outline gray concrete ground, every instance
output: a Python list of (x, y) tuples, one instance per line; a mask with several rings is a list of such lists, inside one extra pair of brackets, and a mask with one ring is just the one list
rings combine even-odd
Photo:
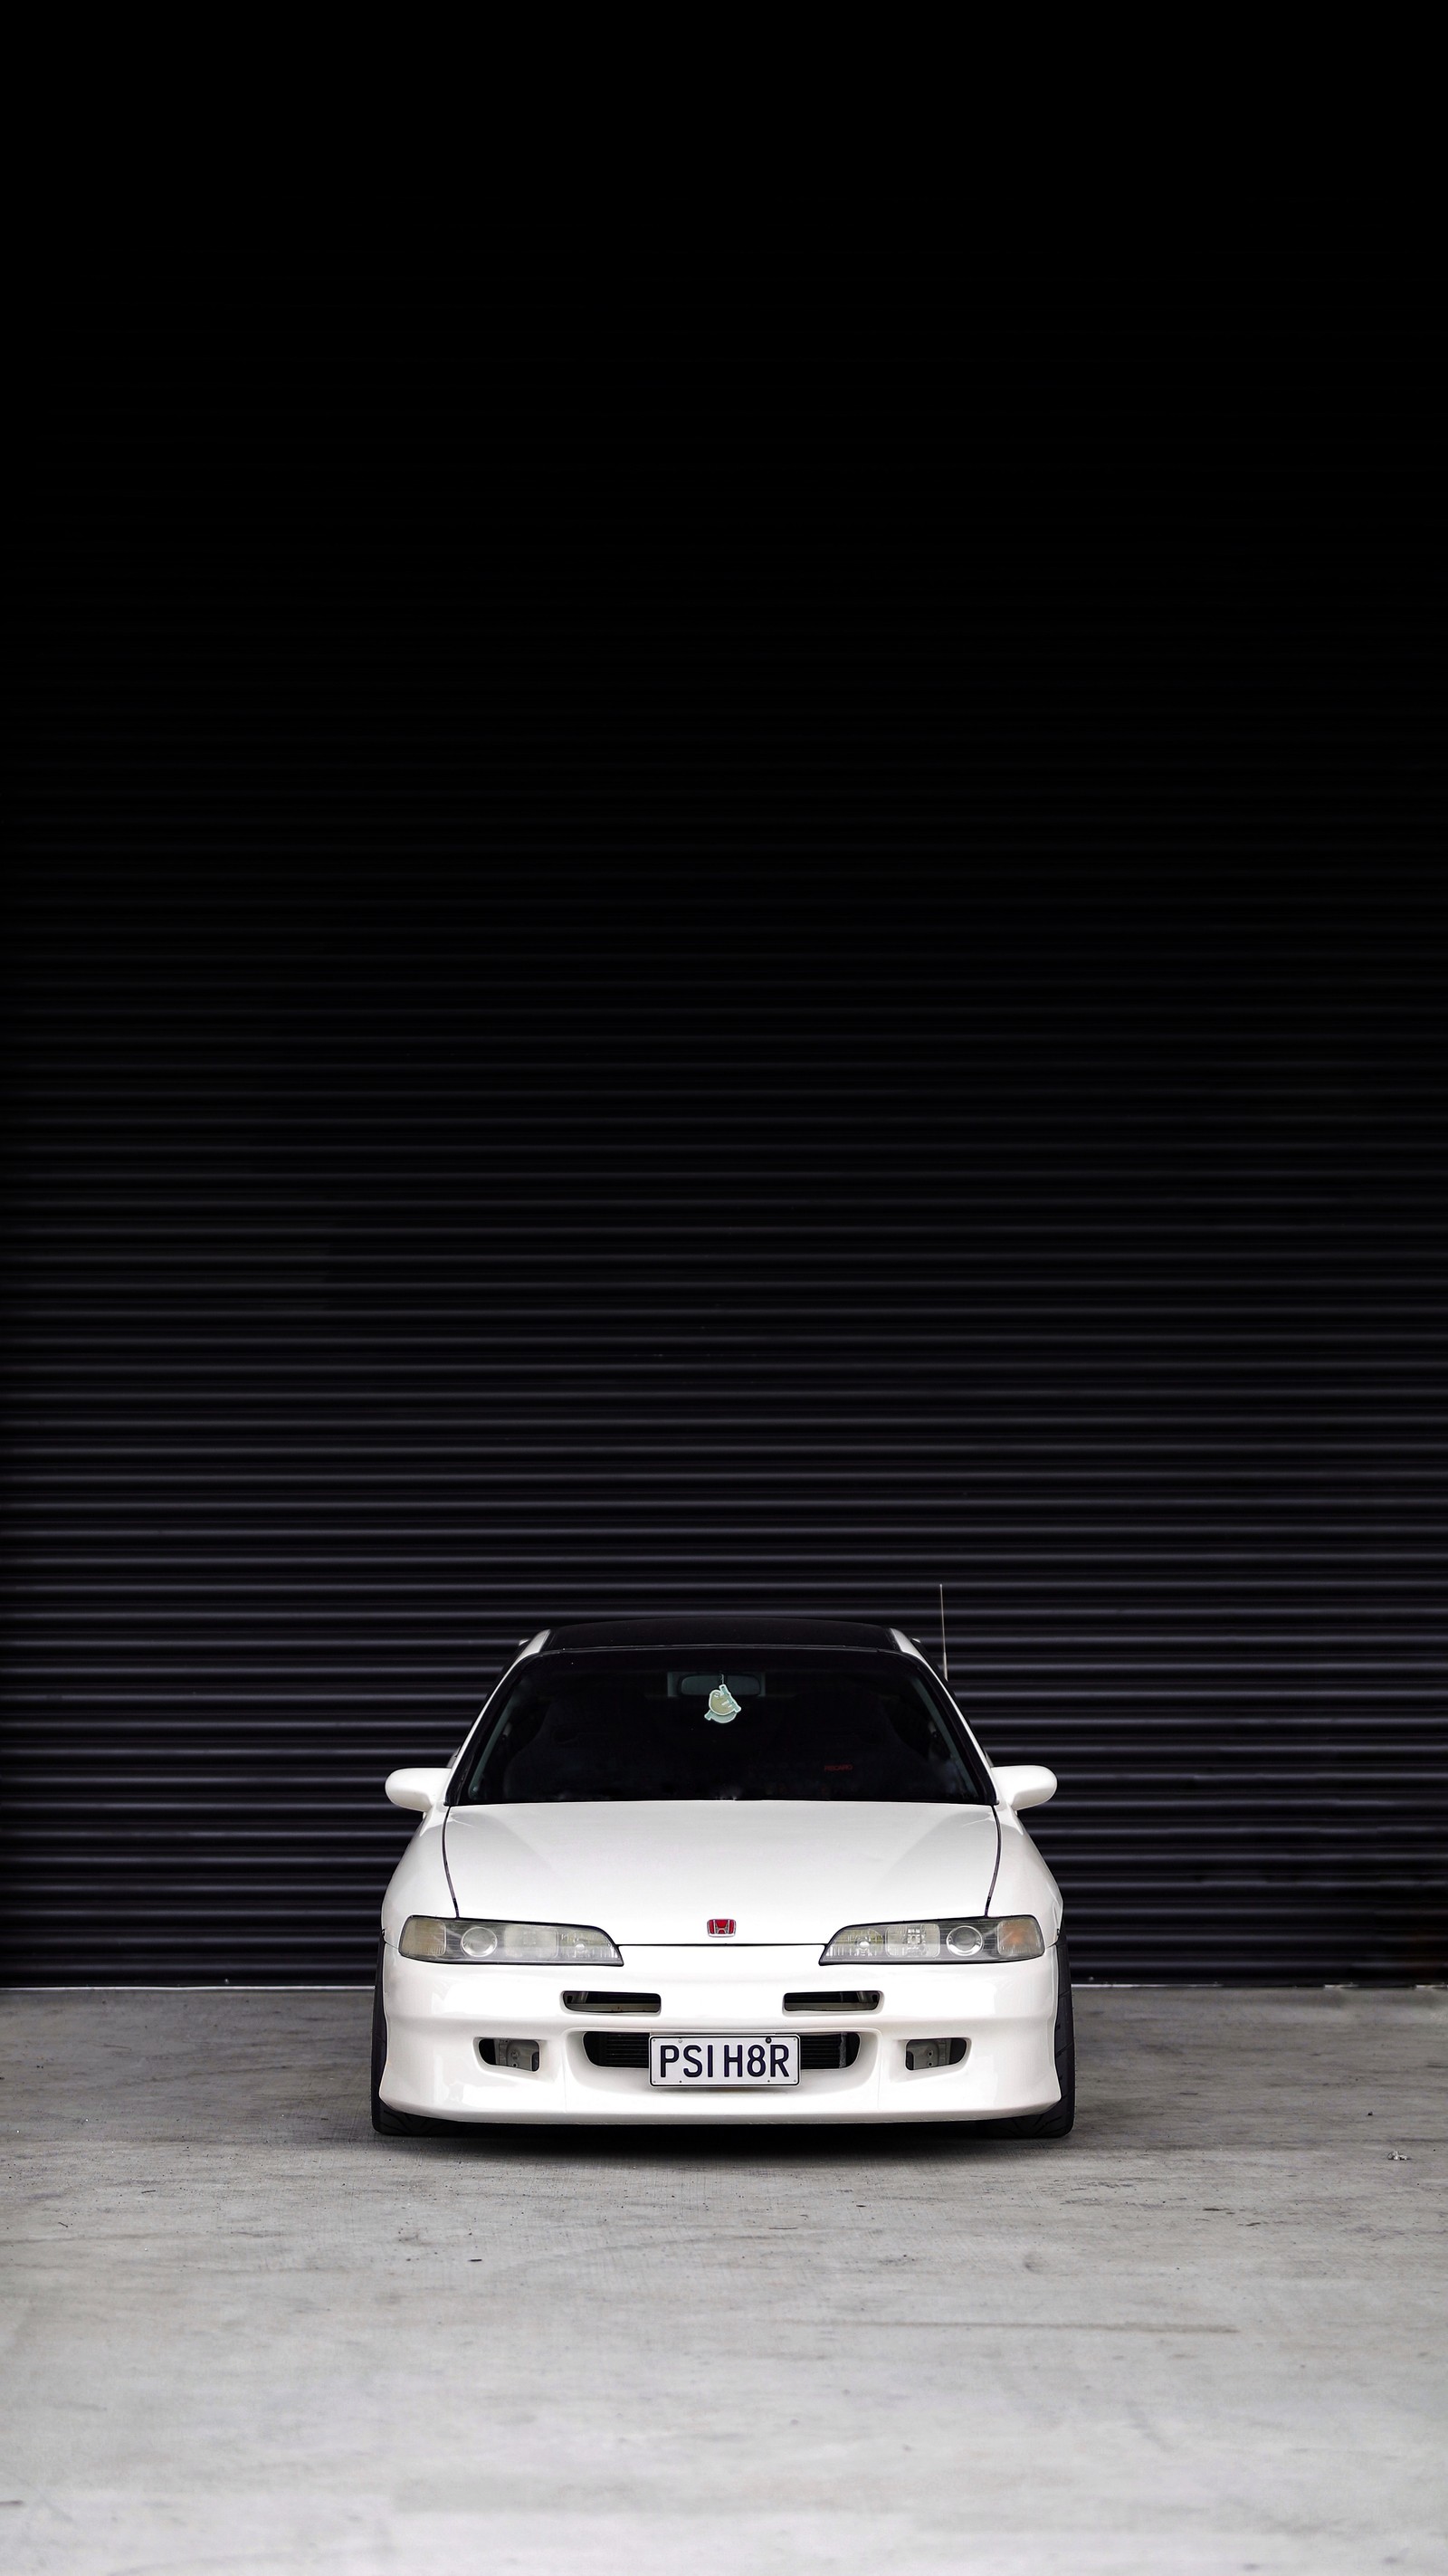
[(146, 2570), (458, 2576), (780, 2576), (796, 2570), (983, 2576), (1287, 2576), (1447, 2569), (1444, 2220), (1448, 1993), (1097, 1991), (1079, 1996), (1083, 2107), (1074, 2139), (1057, 2146), (917, 2131), (751, 2136), (512, 2133), (384, 2143), (366, 2123), (367, 1997), (356, 1993), (14, 1994), (0, 1998), (7, 2177), (0, 2565), (17, 2576), (142, 2576)]

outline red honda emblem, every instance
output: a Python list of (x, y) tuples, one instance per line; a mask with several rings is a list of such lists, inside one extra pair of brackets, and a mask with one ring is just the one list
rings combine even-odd
[(716, 1917), (708, 1919), (707, 1928), (708, 1935), (716, 1937), (733, 1936), (736, 1932), (736, 1922), (734, 1918), (726, 1917)]

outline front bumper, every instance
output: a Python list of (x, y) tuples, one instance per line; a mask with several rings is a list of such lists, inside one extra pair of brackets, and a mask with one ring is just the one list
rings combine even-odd
[[(1054, 2065), (1057, 1953), (1000, 1967), (940, 1965), (821, 1970), (817, 1947), (750, 1947), (725, 1954), (693, 1948), (629, 1948), (625, 1967), (610, 1969), (443, 1967), (401, 1958), (390, 1943), (383, 1956), (388, 2045), (380, 2094), (396, 2110), (463, 2122), (864, 2122), (991, 2119), (1050, 2108), (1061, 2098)], [(588, 2031), (768, 2034), (787, 2030), (809, 2035), (856, 2031), (861, 2046), (853, 2065), (804, 2074), (797, 2088), (689, 2093), (651, 2088), (647, 2070), (593, 2065), (583, 2046)], [(785, 2013), (784, 1993), (859, 1983), (881, 1993), (878, 2010)], [(659, 1994), (658, 2014), (576, 2012), (563, 2007), (562, 1992), (569, 1987)], [(906, 2042), (937, 2037), (963, 2038), (969, 2044), (963, 2062), (911, 2073), (906, 2064)], [(484, 2038), (534, 2041), (540, 2054), (536, 2073), (484, 2064), (477, 2045)]]

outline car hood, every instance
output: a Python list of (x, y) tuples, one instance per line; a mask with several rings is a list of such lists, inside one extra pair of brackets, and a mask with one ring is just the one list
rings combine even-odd
[(703, 1943), (710, 1917), (733, 1917), (740, 1943), (823, 1943), (845, 1924), (940, 1912), (983, 1913), (996, 1863), (999, 1836), (993, 1810), (932, 1805), (755, 1801), (544, 1804), (448, 1810), (446, 1864), (462, 1915), (586, 1923), (605, 1929), (620, 1945)]

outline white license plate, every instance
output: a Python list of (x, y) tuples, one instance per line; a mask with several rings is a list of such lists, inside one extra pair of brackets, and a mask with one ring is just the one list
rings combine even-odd
[(743, 2037), (713, 2034), (705, 2036), (650, 2034), (650, 2085), (700, 2089), (799, 2084), (799, 2037)]

